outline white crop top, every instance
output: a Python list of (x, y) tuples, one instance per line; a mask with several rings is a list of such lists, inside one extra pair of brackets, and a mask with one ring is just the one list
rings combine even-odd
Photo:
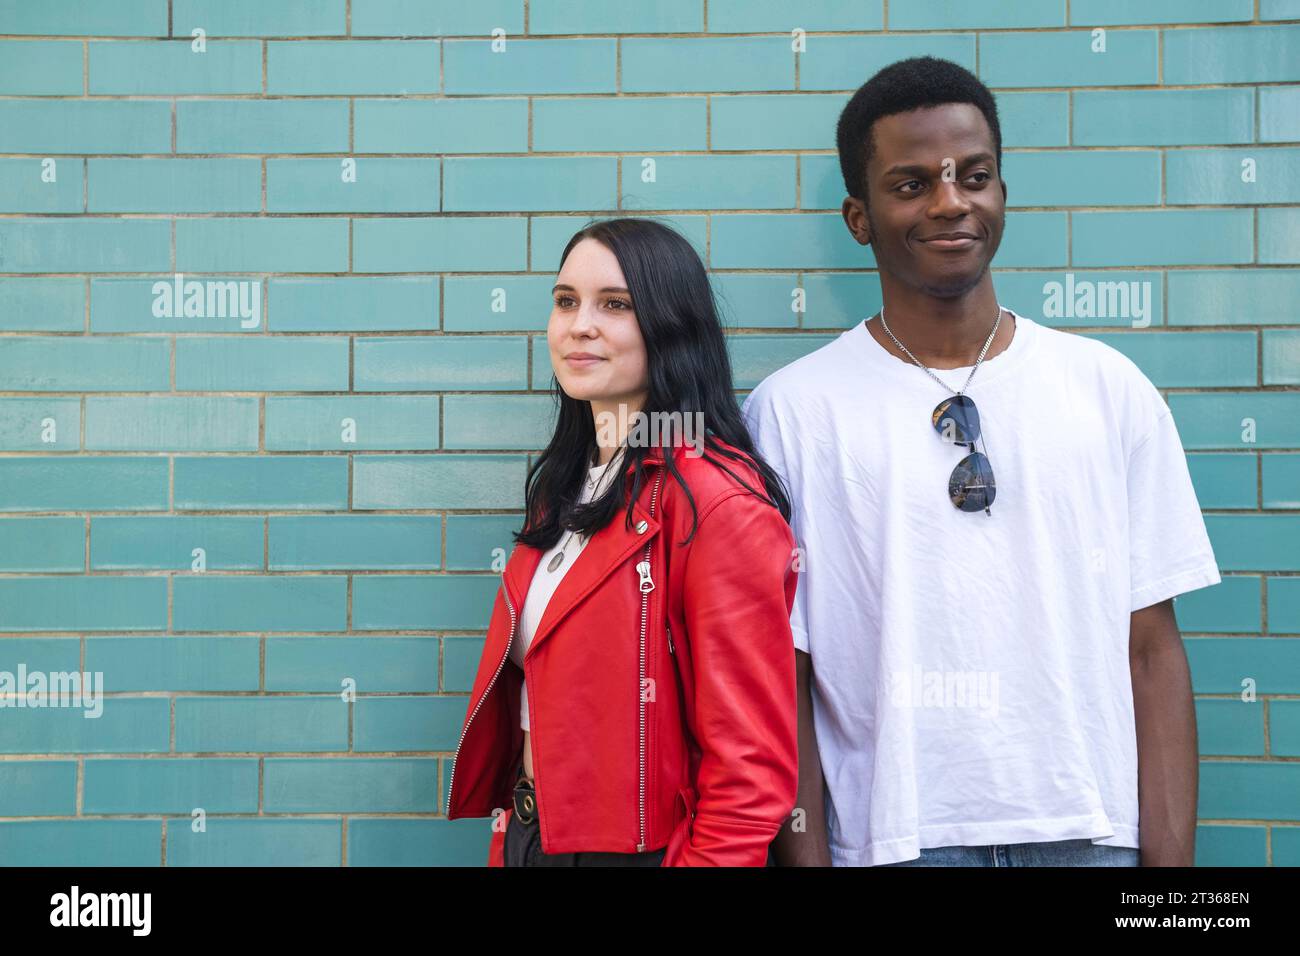
[[(519, 617), (517, 639), (511, 646), (509, 658), (522, 669), (524, 657), (550, 600), (564, 576), (574, 564), (589, 540), (578, 534), (564, 531), (556, 545), (543, 554), (532, 579)], [(623, 459), (622, 446), (608, 463), (590, 468), (578, 501), (584, 503), (600, 497), (617, 477), (617, 473), (611, 473), (611, 467)], [(521, 688), (520, 725), (525, 732), (529, 730), (527, 682)], [(564, 558), (554, 571), (547, 571), (553, 557), (563, 551)]]

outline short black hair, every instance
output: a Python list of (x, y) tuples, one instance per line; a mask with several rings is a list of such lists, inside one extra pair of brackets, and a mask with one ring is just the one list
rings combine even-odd
[(996, 103), (991, 92), (974, 74), (952, 61), (928, 56), (900, 60), (881, 69), (857, 90), (842, 112), (837, 125), (837, 145), (842, 173), (848, 195), (865, 201), (864, 185), (866, 166), (874, 151), (872, 126), (877, 119), (923, 107), (952, 103), (971, 103), (982, 112), (992, 132), (999, 176), (1002, 168), (1002, 143)]

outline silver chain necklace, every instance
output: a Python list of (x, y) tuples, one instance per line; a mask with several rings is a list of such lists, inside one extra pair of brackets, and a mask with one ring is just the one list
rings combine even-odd
[[(931, 370), (921, 363), (894, 335), (885, 321), (885, 314), (883, 304), (880, 313), (881, 323), (884, 330), (895, 344), (906, 354), (908, 358), (948, 391), (955, 391)], [(959, 396), (965, 392), (989, 349), (999, 327), (1003, 309), (999, 306), (998, 314), (991, 332), (983, 347), (977, 360), (961, 390), (954, 392)]]
[[(558, 569), (565, 559), (568, 545), (573, 539), (575, 532), (570, 530), (569, 536), (565, 539), (560, 551), (555, 554), (547, 564), (548, 572), (553, 573)], [(615, 471), (613, 458), (610, 460), (605, 471), (599, 476), (602, 481), (609, 474)], [(585, 487), (592, 488), (598, 483), (588, 474), (585, 478)], [(621, 448), (615, 453), (614, 458), (620, 457)], [(598, 492), (593, 492), (591, 499), (599, 497)]]

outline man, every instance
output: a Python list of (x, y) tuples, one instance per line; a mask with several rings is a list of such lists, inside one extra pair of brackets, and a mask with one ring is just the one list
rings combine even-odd
[(858, 90), (839, 119), (837, 142), (847, 191), (842, 215), (855, 240), (873, 249), (882, 287), (882, 311), (763, 381), (745, 401), (745, 415), (759, 449), (789, 483), (802, 570), (792, 617), (800, 691), (800, 781), (796, 812), (772, 845), (783, 865), (1189, 865), (1193, 864), (1198, 752), (1189, 671), (1170, 599), (1220, 580), (1174, 422), (1159, 392), (1128, 358), (1098, 341), (1040, 325), (998, 304), (988, 267), (1002, 238), (1007, 187), (1001, 178), (1001, 136), (994, 99), (978, 79), (956, 64), (927, 57), (891, 64)]

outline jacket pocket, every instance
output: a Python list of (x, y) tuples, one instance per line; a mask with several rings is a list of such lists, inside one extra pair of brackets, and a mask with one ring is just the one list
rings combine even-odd
[(696, 790), (690, 786), (679, 787), (674, 804), (674, 828), (669, 839), (661, 866), (668, 867), (676, 865), (681, 854), (690, 841), (691, 830), (697, 802)]

